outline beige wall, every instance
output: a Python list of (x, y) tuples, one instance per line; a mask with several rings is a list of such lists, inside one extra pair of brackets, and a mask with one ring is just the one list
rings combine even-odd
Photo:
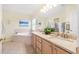
[(0, 5), (0, 39), (2, 36), (2, 5)]
[(66, 22), (69, 22), (70, 24), (70, 29), (72, 30), (71, 33), (76, 35), (77, 37), (78, 33), (78, 14), (77, 5), (68, 5), (67, 7), (66, 5), (65, 14)]
[[(15, 31), (18, 31), (22, 29), (24, 28), (21, 28), (19, 25), (19, 20), (23, 19), (27, 19), (31, 20), (32, 19), (24, 14), (17, 13), (8, 11), (3, 10), (5, 11), (3, 11), (3, 15), (4, 19), (3, 17), (4, 21), (5, 31), (5, 36), (8, 37), (9, 37), (15, 34)], [(25, 28), (26, 31), (27, 29), (27, 28)], [(29, 29), (31, 28), (28, 28), (28, 30)]]
[[(0, 5), (0, 40), (2, 38), (2, 5)], [(0, 55), (2, 52), (2, 42), (0, 41)]]

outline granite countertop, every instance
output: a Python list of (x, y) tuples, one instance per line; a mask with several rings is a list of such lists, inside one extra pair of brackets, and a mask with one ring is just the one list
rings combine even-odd
[(76, 49), (77, 45), (76, 40), (71, 41), (67, 41), (67, 40), (61, 37), (52, 36), (43, 34), (42, 32), (32, 32), (32, 33), (41, 37), (45, 39), (45, 40), (49, 40), (48, 41), (61, 47), (64, 49), (73, 53), (76, 53)]

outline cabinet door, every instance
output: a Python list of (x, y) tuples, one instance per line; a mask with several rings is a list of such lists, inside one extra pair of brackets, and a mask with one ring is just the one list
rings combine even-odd
[(57, 54), (57, 49), (55, 45), (53, 43), (52, 45), (52, 54)]
[(37, 46), (41, 51), (42, 46), (41, 48), (41, 42), (37, 41)]
[(76, 50), (77, 52), (75, 53), (79, 54), (79, 46)]
[(68, 52), (61, 48), (57, 46), (52, 44), (52, 53), (55, 54), (70, 54)]
[(41, 54), (41, 50), (37, 47), (36, 49), (36, 53), (39, 54)]
[(32, 41), (31, 42), (33, 47), (34, 41), (34, 34), (32, 34)]
[(58, 47), (55, 47), (57, 55), (58, 54), (69, 54), (69, 53), (62, 49)]
[(0, 55), (2, 52), (2, 40), (0, 43)]
[(36, 35), (33, 34), (32, 37), (32, 45), (35, 52), (36, 50)]
[(52, 52), (52, 48), (50, 43), (45, 40), (42, 40), (42, 53), (45, 54), (51, 54)]
[(36, 45), (37, 45), (36, 47), (36, 51), (39, 55), (41, 52), (41, 38), (37, 36), (37, 40)]

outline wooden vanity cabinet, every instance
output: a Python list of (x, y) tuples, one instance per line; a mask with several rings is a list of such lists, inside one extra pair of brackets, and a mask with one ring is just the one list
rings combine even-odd
[(49, 41), (46, 40), (34, 34), (32, 36), (32, 45), (35, 52), (35, 53), (40, 54), (71, 54), (69, 52), (54, 44), (49, 42)]

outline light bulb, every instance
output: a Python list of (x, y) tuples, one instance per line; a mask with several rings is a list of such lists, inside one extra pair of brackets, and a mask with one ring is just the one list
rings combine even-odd
[(54, 7), (58, 6), (56, 5), (58, 4), (53, 4)]

